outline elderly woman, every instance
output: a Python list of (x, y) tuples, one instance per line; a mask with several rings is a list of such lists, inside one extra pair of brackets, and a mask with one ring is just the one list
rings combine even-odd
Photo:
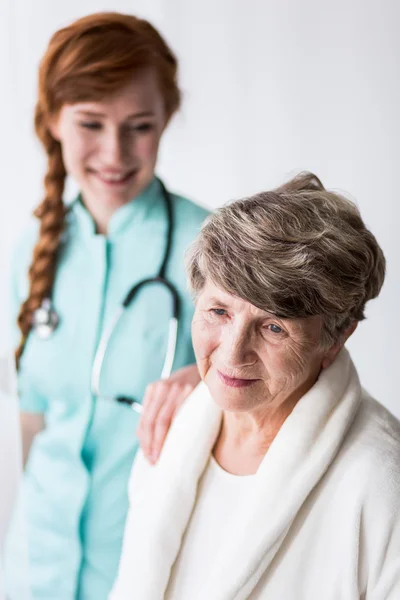
[(400, 600), (400, 423), (362, 389), (354, 365), (343, 345), (364, 317), (365, 302), (377, 296), (384, 280), (385, 262), (381, 249), (364, 224), (356, 207), (339, 195), (326, 191), (317, 177), (304, 173), (280, 189), (235, 202), (217, 211), (204, 226), (189, 255), (188, 272), (196, 307), (192, 327), (193, 342), (202, 381), (175, 418), (157, 466), (152, 466), (139, 454), (131, 476), (131, 503), (119, 573), (111, 598), (115, 600), (359, 600)]

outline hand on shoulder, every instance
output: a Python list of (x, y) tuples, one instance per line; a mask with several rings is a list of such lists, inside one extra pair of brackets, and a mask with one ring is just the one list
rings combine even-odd
[(197, 366), (193, 364), (182, 368), (173, 373), (168, 379), (154, 382), (146, 388), (143, 404), (143, 412), (138, 427), (137, 434), (145, 457), (154, 464), (158, 459), (171, 424), (177, 412), (185, 400), (201, 380)]

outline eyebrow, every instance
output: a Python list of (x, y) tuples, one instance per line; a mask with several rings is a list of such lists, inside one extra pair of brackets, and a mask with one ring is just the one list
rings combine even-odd
[(209, 298), (209, 302), (212, 304), (216, 304), (222, 308), (226, 309), (228, 306), (227, 304), (221, 301), (221, 300), (214, 296), (213, 296)]
[[(103, 113), (95, 111), (82, 110), (78, 110), (77, 109), (76, 114), (83, 116), (94, 118), (93, 117), (99, 118), (100, 117), (106, 117), (107, 115)], [(145, 117), (154, 116), (155, 113), (151, 111), (141, 111), (143, 112), (133, 113), (125, 118), (128, 120), (136, 118), (141, 118)]]
[[(224, 309), (229, 309), (229, 305), (222, 301), (217, 297), (213, 296), (209, 298), (210, 305), (211, 304), (216, 304), (220, 307)], [(271, 319), (277, 318), (282, 321), (287, 320), (289, 320), (281, 317), (279, 317), (273, 313), (270, 312), (262, 309), (258, 309), (261, 310), (264, 314), (259, 318), (264, 319)]]

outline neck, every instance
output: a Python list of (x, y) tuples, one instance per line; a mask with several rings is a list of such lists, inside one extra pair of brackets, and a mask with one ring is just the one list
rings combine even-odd
[(297, 403), (298, 399), (291, 398), (279, 406), (259, 409), (253, 412), (232, 412), (224, 411), (220, 434), (214, 448), (214, 455), (218, 463), (228, 472), (238, 475), (247, 475), (256, 473), (264, 457), (283, 424)]
[(100, 234), (107, 235), (108, 231), (108, 228), (111, 218), (116, 211), (120, 207), (116, 206), (105, 206), (95, 201), (93, 202), (89, 199), (82, 197), (82, 201), (84, 205), (90, 214), (95, 224), (96, 229), (96, 233)]
[(90, 214), (96, 226), (96, 232), (107, 236), (111, 219), (115, 212), (125, 205), (136, 199), (148, 189), (154, 178), (154, 173), (150, 178), (138, 183), (136, 189), (132, 190), (132, 194), (123, 200), (123, 198), (105, 201), (104, 198), (99, 200), (99, 198), (94, 195), (90, 189), (88, 192), (81, 191), (81, 198), (84, 205)]

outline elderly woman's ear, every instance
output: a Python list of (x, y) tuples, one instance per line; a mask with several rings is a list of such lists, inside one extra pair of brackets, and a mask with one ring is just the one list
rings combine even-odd
[(322, 368), (325, 369), (329, 367), (334, 361), (336, 357), (348, 339), (353, 333), (356, 329), (358, 325), (358, 321), (354, 321), (345, 329), (339, 337), (337, 341), (331, 346), (325, 355), (322, 361)]

